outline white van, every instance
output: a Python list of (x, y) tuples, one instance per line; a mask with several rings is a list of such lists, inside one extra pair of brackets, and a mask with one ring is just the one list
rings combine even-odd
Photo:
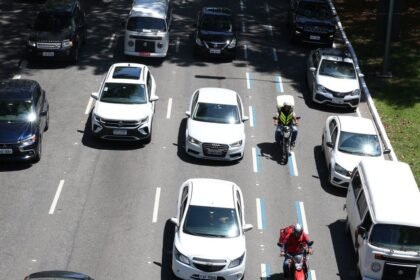
[(171, 20), (171, 5), (170, 0), (134, 0), (133, 5), (125, 25), (124, 52), (125, 55), (133, 56), (152, 57), (164, 57), (167, 55), (169, 44), (169, 32)]
[(351, 235), (356, 254), (358, 265), (362, 279), (368, 280), (372, 279), (393, 280), (420, 280), (420, 192), (410, 168), (406, 163), (382, 160), (363, 159), (354, 170), (348, 190), (346, 199), (347, 221), (347, 228)]

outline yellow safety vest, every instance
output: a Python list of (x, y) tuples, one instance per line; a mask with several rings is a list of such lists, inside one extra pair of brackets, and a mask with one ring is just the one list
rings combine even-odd
[(293, 112), (290, 112), (290, 113), (286, 115), (283, 111), (280, 111), (280, 113), (278, 119), (278, 123), (283, 125), (287, 125), (291, 124), (291, 123), (293, 119)]

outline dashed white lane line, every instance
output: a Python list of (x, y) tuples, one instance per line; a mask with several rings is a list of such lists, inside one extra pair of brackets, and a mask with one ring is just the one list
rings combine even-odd
[(316, 280), (316, 277), (315, 270), (310, 270), (309, 276), (309, 280)]
[(108, 49), (110, 49), (111, 48), (116, 37), (116, 36), (115, 32), (114, 34), (112, 34), (110, 41), (108, 45)]
[(250, 74), (249, 72), (246, 72), (246, 77), (247, 89), (251, 89), (251, 85)]
[(247, 49), (247, 45), (245, 43), (244, 48), (244, 58), (247, 59), (248, 57)]
[(276, 75), (276, 88), (277, 92), (283, 93), (284, 91), (282, 80), (281, 76), (280, 75)]
[(292, 151), (291, 150), (289, 157), (289, 165), (290, 175), (293, 176), (298, 176), (298, 171), (296, 161), (295, 153)]
[(256, 202), (257, 218), (257, 225), (258, 229), (263, 229), (262, 214), (262, 209), (261, 200), (260, 198), (256, 198)]
[(180, 52), (179, 51), (179, 47), (180, 43), (179, 37), (177, 37), (176, 42), (176, 53)]
[(249, 106), (249, 119), (250, 127), (254, 127), (254, 116), (253, 107), (251, 106)]
[(275, 48), (272, 49), (273, 57), (273, 59), (276, 63), (278, 61), (277, 52)]
[(166, 118), (169, 119), (170, 119), (172, 106), (172, 98), (169, 98), (168, 102), (168, 106)]
[(271, 274), (269, 265), (265, 264), (261, 264), (261, 278), (264, 279), (269, 279), (270, 275)]
[(361, 114), (359, 108), (357, 108), (356, 111), (357, 116), (360, 117), (361, 117)]
[(304, 207), (304, 203), (301, 201), (296, 201), (296, 205), (298, 218), (298, 223), (302, 224), (303, 230), (306, 234), (309, 234), (309, 230), (308, 229), (306, 216)]
[(91, 97), (90, 97), (85, 111), (85, 115), (89, 114), (89, 113), (91, 109), (92, 104), (94, 99)]
[(159, 187), (155, 189), (157, 190), (156, 191), (154, 204), (153, 213), (152, 222), (155, 223), (157, 222), (158, 212), (160, 197), (161, 188)]
[(64, 180), (60, 180), (57, 190), (52, 203), (50, 208), (49, 213), (50, 215), (54, 214), (55, 209), (59, 198), (64, 184)]
[(15, 75), (14, 74), (13, 79), (21, 79), (21, 75)]
[(257, 160), (258, 162), (257, 156), (256, 149), (254, 146), (252, 149), (253, 166), (253, 172), (256, 173), (258, 172), (258, 164)]

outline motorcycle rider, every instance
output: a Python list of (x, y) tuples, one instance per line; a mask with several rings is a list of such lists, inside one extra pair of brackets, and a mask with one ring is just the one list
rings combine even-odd
[(292, 105), (289, 101), (286, 100), (283, 105), (282, 107), (277, 107), (277, 111), (274, 117), (273, 116), (274, 124), (277, 127), (275, 133), (275, 139), (276, 143), (280, 143), (280, 142), (282, 135), (282, 129), (284, 125), (288, 125), (292, 128), (291, 145), (291, 149), (293, 150), (297, 136), (298, 132), (297, 125), (298, 127), (298, 118), (297, 118)]
[(290, 271), (291, 259), (287, 254), (294, 256), (294, 255), (301, 254), (304, 248), (308, 247), (308, 253), (311, 254), (313, 253), (311, 246), (313, 242), (310, 242), (308, 235), (304, 233), (301, 225), (297, 223), (297, 224), (290, 226), (282, 231), (280, 235), (278, 245), (281, 249), (280, 256), (285, 256), (285, 259), (283, 265), (284, 278), (287, 279)]

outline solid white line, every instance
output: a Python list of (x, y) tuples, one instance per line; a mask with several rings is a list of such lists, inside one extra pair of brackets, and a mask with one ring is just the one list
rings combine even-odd
[(161, 189), (159, 186), (156, 190), (154, 205), (153, 214), (152, 222), (155, 223), (157, 222), (158, 211), (159, 205), (160, 195)]
[(91, 109), (92, 103), (94, 99), (91, 97), (90, 97), (85, 111), (85, 115), (89, 114), (89, 113)]
[(300, 212), (301, 212), (302, 224), (303, 229), (306, 234), (309, 234), (309, 232), (307, 224), (306, 216), (304, 208), (304, 206), (303, 202), (299, 202)]
[(256, 198), (257, 218), (257, 223), (258, 229), (262, 229), (263, 228), (262, 226), (262, 222), (261, 207), (261, 203), (260, 198)]
[(13, 79), (21, 79), (21, 75), (15, 75), (14, 74)]
[(266, 264), (261, 264), (261, 276), (262, 278), (266, 278), (267, 276), (267, 268)]
[(254, 119), (252, 106), (249, 106), (249, 119), (250, 127), (253, 127), (254, 125)]
[(180, 45), (179, 37), (177, 37), (176, 42), (176, 53), (180, 52), (179, 51), (179, 43)]
[(277, 52), (275, 48), (272, 49), (273, 54), (273, 58), (276, 63), (278, 61)]
[(258, 172), (257, 161), (256, 148), (254, 147), (253, 146), (252, 151), (253, 165), (253, 169), (254, 173), (257, 173)]
[(359, 108), (357, 108), (356, 111), (357, 116), (360, 117), (361, 117), (361, 114)]
[(166, 118), (169, 119), (170, 119), (171, 114), (172, 102), (172, 98), (169, 98), (168, 102), (168, 106)]
[(311, 279), (310, 277), (311, 280), (316, 280), (316, 277), (315, 270), (310, 270), (310, 275)]
[(244, 58), (247, 59), (248, 57), (247, 49), (247, 45), (245, 43), (244, 48)]
[(291, 150), (291, 155), (292, 163), (294, 171), (294, 175), (297, 176), (298, 176), (298, 171), (296, 161), (295, 153), (292, 151)]
[(242, 28), (242, 32), (245, 33), (245, 24), (243, 20), (241, 23)]
[(246, 72), (246, 76), (247, 88), (250, 89), (251, 88), (250, 81), (250, 76), (249, 72)]
[(54, 214), (55, 208), (56, 206), (61, 192), (64, 184), (64, 180), (60, 180), (58, 188), (55, 195), (49, 211), (50, 216), (51, 215)]
[(114, 35), (113, 33), (109, 43), (108, 48), (109, 50), (111, 48), (115, 39), (116, 35), (114, 32)]

